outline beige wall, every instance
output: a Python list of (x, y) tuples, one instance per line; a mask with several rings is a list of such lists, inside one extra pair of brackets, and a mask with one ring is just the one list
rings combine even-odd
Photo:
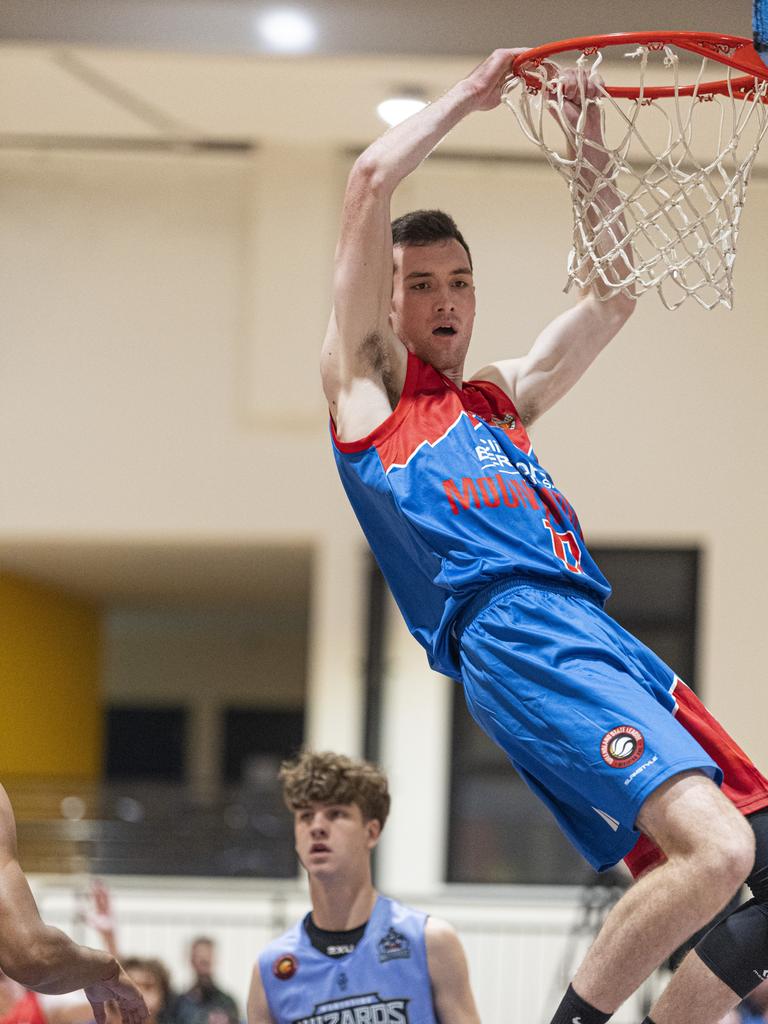
[[(245, 155), (1, 154), (0, 255), (3, 318), (0, 387), (0, 544), (16, 538), (289, 539), (314, 541), (321, 556), (309, 674), (311, 736), (316, 743), (359, 745), (358, 647), (360, 539), (334, 473), (316, 374), (317, 350), (327, 314), (333, 228), (349, 158), (318, 149), (281, 149)], [(768, 572), (768, 550), (762, 541), (764, 397), (768, 306), (762, 246), (768, 217), (768, 181), (754, 181), (743, 221), (735, 312), (665, 311), (652, 295), (582, 384), (535, 430), (536, 451), (578, 510), (588, 536), (600, 542), (697, 543), (705, 549), (701, 680), (706, 699), (767, 770), (762, 736), (768, 697), (762, 678), (765, 659), (763, 580)], [(480, 309), (472, 365), (524, 350), (547, 320), (571, 301), (561, 293), (570, 229), (566, 190), (550, 171), (535, 163), (440, 159), (429, 162), (403, 186), (396, 208), (443, 204), (456, 214), (472, 246), (477, 269)], [(430, 793), (443, 794), (443, 768), (434, 771)], [(424, 685), (442, 685), (424, 669)]]
[(184, 703), (192, 696), (214, 697), (222, 705), (249, 705), (256, 694), (259, 705), (265, 708), (301, 708), (304, 702), (306, 622), (303, 616), (271, 615), (258, 607), (134, 608), (113, 609), (105, 616), (103, 677), (109, 699), (116, 704)]

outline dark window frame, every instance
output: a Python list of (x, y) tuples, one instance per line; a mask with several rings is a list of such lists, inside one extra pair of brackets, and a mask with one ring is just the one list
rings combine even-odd
[(186, 780), (187, 736), (190, 720), (189, 709), (183, 705), (133, 704), (113, 704), (106, 708), (104, 755), (104, 777), (110, 782), (127, 782), (139, 780), (182, 783)]
[[(221, 710), (221, 777), (224, 785), (238, 785), (242, 780), (242, 770), (249, 757), (262, 755), (273, 756), (281, 760), (292, 758), (298, 754), (304, 742), (306, 721), (303, 708), (270, 707), (233, 704), (224, 706)], [(264, 739), (249, 750), (241, 740), (252, 734)]]

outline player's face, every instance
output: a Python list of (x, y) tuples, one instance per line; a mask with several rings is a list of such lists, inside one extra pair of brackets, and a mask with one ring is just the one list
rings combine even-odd
[(356, 874), (365, 869), (380, 832), (379, 822), (375, 820), (364, 822), (360, 808), (355, 804), (326, 804), (316, 803), (296, 811), (294, 817), (295, 845), (299, 859), (311, 878), (328, 878)]
[(463, 363), (471, 336), (475, 314), (475, 289), (468, 256), (463, 246), (455, 238), (423, 246), (395, 246), (394, 251), (394, 274), (392, 304), (390, 320), (394, 332), (410, 351), (443, 373)]
[(213, 948), (209, 943), (199, 942), (192, 947), (190, 955), (190, 962), (193, 969), (199, 977), (211, 978), (213, 973)]

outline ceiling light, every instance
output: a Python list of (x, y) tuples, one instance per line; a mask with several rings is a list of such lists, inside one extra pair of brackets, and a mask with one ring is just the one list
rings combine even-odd
[(386, 123), (391, 126), (398, 124), (417, 112), (423, 109), (427, 104), (426, 100), (417, 91), (411, 91), (403, 93), (390, 97), (377, 105), (377, 115)]
[(300, 53), (312, 49), (317, 37), (316, 23), (304, 12), (295, 8), (273, 8), (264, 12), (257, 20), (257, 29), (263, 41), (271, 50), (282, 53)]

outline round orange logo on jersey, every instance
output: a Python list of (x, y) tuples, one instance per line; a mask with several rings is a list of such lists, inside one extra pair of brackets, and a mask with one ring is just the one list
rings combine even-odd
[(611, 730), (604, 735), (601, 741), (600, 752), (605, 763), (614, 768), (622, 768), (632, 765), (642, 756), (644, 749), (644, 739), (642, 733), (632, 726), (622, 725)]
[(287, 981), (295, 975), (298, 969), (298, 961), (296, 957), (291, 954), (283, 954), (277, 958), (273, 964), (272, 970), (274, 975), (278, 980)]

